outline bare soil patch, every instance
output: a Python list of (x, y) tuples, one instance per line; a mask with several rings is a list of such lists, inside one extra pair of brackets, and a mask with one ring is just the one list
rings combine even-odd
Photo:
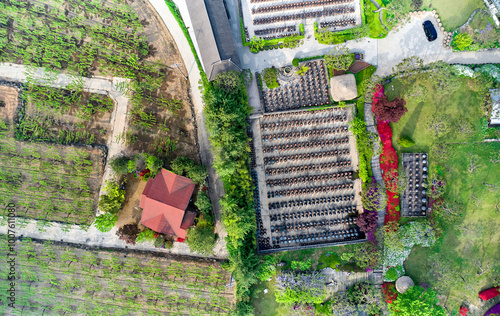
[(139, 207), (141, 197), (147, 182), (138, 178), (134, 178), (132, 174), (128, 174), (125, 187), (126, 187), (125, 201), (121, 209), (118, 214), (118, 220), (116, 226), (120, 227), (127, 224), (133, 224), (131, 223), (139, 224), (141, 219), (142, 211)]
[(2, 85), (0, 88), (0, 100), (2, 104), (0, 107), (0, 114), (2, 119), (11, 123), (13, 122), (15, 112), (18, 105), (19, 99), (19, 94), (17, 88), (4, 86)]

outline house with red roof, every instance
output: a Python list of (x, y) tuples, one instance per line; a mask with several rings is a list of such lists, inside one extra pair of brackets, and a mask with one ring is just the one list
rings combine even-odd
[(187, 209), (190, 200), (195, 187), (195, 184), (189, 179), (185, 177), (177, 175), (169, 171), (162, 169), (155, 177), (149, 179), (143, 192), (141, 198), (140, 205), (143, 211), (140, 223), (156, 232), (177, 237), (182, 239), (186, 238), (186, 229), (192, 225), (196, 217), (196, 213)]

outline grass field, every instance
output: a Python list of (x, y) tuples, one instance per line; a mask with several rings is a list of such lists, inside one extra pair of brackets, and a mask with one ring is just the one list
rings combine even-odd
[[(500, 225), (498, 207), (500, 200), (500, 163), (493, 163), (489, 160), (500, 153), (500, 143), (496, 143), (480, 143), (453, 145), (448, 148), (448, 154), (445, 159), (434, 161), (444, 170), (444, 178), (447, 184), (447, 188), (444, 197), (445, 201), (453, 204), (457, 210), (463, 214), (456, 222), (445, 225), (443, 237), (434, 246), (427, 248), (418, 247), (414, 249), (405, 263), (405, 267), (408, 273), (417, 283), (422, 282), (427, 283), (439, 290), (441, 294), (447, 296), (447, 307), (457, 310), (461, 302), (465, 300), (476, 305), (480, 305), (477, 293), (481, 290), (493, 286), (500, 281), (499, 261), (500, 255)], [(475, 157), (478, 168), (469, 173), (470, 157)]]
[[(500, 281), (500, 273), (498, 261), (500, 254), (500, 226), (498, 206), (500, 202), (500, 163), (495, 161), (499, 159), (500, 143), (496, 142), (490, 143), (481, 142), (485, 135), (481, 124), (484, 114), (484, 100), (482, 93), (474, 91), (472, 79), (459, 78), (454, 89), (447, 92), (439, 89), (439, 85), (425, 79), (429, 74), (420, 74), (413, 86), (406, 85), (397, 80), (384, 87), (390, 100), (396, 96), (404, 96), (415, 92), (414, 86), (421, 84), (427, 89), (419, 100), (406, 97), (408, 111), (397, 124), (391, 124), (393, 131), (393, 143), (399, 155), (403, 152), (430, 152), (430, 175), (436, 174), (445, 181), (446, 187), (443, 199), (448, 208), (462, 216), (456, 216), (443, 224), (443, 234), (436, 244), (429, 248), (415, 247), (405, 263), (405, 268), (416, 284), (424, 283), (430, 286), (446, 297), (443, 301), (449, 311), (457, 311), (461, 303), (466, 301), (480, 307), (477, 294), (480, 290), (493, 286)], [(436, 138), (428, 125), (434, 120), (434, 115), (442, 116), (444, 124), (448, 126), (448, 130)], [(400, 136), (407, 136), (414, 140), (416, 144), (408, 148), (401, 148), (397, 142)], [(443, 145), (439, 151), (434, 150), (438, 144)], [(495, 131), (498, 138), (499, 131)]]
[[(483, 115), (482, 104), (483, 96), (470, 88), (471, 80), (464, 78), (460, 78), (455, 89), (450, 94), (442, 93), (441, 88), (428, 79), (428, 74), (419, 74), (414, 86), (423, 85), (422, 93), (424, 97), (419, 100), (405, 97), (408, 112), (402, 117), (398, 123), (391, 123), (393, 134), (392, 144), (399, 153), (404, 152), (429, 152), (431, 145), (436, 142), (457, 142), (482, 140), (481, 127), (481, 119)], [(391, 84), (385, 86), (385, 91), (391, 101), (396, 96), (403, 96), (414, 88), (404, 84), (395, 79)], [(429, 124), (432, 120), (434, 115), (438, 115), (447, 122), (449, 131), (437, 139), (433, 138), (433, 133), (429, 128)], [(409, 148), (401, 148), (397, 142), (401, 136), (408, 137), (415, 141), (416, 145)], [(459, 124), (464, 127), (464, 132), (459, 131)]]
[[(464, 24), (468, 19), (473, 11), (477, 9), (486, 8), (482, 0), (423, 0), (422, 9), (425, 10), (436, 10), (446, 31), (451, 31)], [(432, 5), (432, 7), (428, 6)]]

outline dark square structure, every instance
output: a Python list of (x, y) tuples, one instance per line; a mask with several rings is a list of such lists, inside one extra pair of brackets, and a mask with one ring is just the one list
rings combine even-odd
[(402, 164), (407, 177), (407, 184), (406, 188), (403, 192), (401, 197), (402, 203), (402, 216), (409, 217), (423, 217), (427, 216), (428, 208), (427, 186), (428, 164), (428, 154), (424, 153), (402, 153), (403, 160)]

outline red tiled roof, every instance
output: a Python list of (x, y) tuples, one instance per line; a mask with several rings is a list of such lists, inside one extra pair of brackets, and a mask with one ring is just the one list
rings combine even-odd
[(141, 221), (142, 224), (157, 232), (172, 235), (183, 238), (186, 236), (186, 226), (187, 222), (183, 220), (185, 216), (185, 211), (187, 207), (195, 186), (190, 179), (177, 175), (162, 168), (160, 173), (153, 179), (149, 179), (141, 197), (140, 206), (143, 210)]

